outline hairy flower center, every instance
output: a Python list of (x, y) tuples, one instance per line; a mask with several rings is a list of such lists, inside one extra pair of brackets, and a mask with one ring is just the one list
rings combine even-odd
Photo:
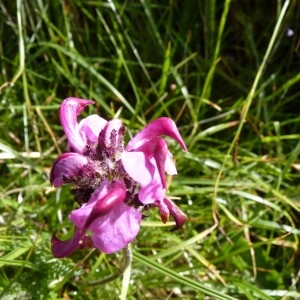
[(105, 180), (111, 183), (118, 180), (124, 182), (126, 187), (126, 197), (124, 201), (127, 205), (137, 208), (143, 206), (138, 197), (138, 193), (140, 189), (140, 185), (130, 177), (129, 177), (124, 168), (120, 158), (121, 154), (124, 150), (124, 139), (125, 129), (123, 125), (118, 131), (114, 129), (111, 132), (108, 138), (104, 136), (105, 132), (101, 132), (99, 135), (98, 143), (92, 146), (87, 144), (83, 152), (84, 156), (88, 157), (88, 163), (82, 168), (77, 176), (70, 177), (64, 176), (64, 183), (71, 183), (73, 186), (72, 192), (74, 195), (74, 200), (81, 206), (88, 201), (95, 190), (100, 187), (102, 181)]

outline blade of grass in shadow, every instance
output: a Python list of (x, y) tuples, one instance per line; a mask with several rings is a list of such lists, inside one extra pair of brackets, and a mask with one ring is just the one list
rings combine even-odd
[[(69, 57), (71, 59), (76, 61), (83, 67), (93, 75), (96, 79), (110, 90), (121, 102), (132, 114), (136, 114), (134, 109), (120, 92), (111, 83), (95, 70), (95, 68), (91, 65), (76, 51), (75, 50), (71, 51), (57, 44), (46, 42), (41, 42), (40, 45), (43, 46), (53, 48)], [(103, 99), (98, 99), (98, 100), (108, 112), (111, 112), (110, 108), (107, 105)]]
[(82, 90), (88, 94), (91, 99), (93, 99), (98, 100), (102, 107), (108, 112), (111, 117), (114, 117), (113, 113), (111, 109), (107, 104), (107, 103), (100, 98), (96, 91), (95, 91), (89, 87), (82, 81), (78, 78), (74, 77), (70, 72), (68, 68), (68, 70), (66, 70), (59, 64), (53, 59), (51, 59), (51, 62), (61, 75), (68, 79), (72, 85), (77, 87), (78, 90)]
[(165, 93), (167, 84), (168, 75), (170, 71), (171, 63), (171, 52), (172, 46), (171, 48), (171, 44), (169, 41), (167, 48), (165, 52), (164, 60), (162, 68), (162, 72), (160, 80), (159, 89), (159, 95), (161, 96)]
[[(269, 95), (267, 95), (260, 101), (262, 106), (263, 105), (264, 105), (271, 101), (277, 96), (283, 93), (289, 89), (294, 85), (300, 81), (300, 74), (298, 74), (296, 75), (290, 79), (289, 79), (280, 86)], [(277, 103), (276, 106), (281, 104), (282, 103)], [(257, 117), (258, 119), (258, 114)], [(258, 111), (259, 113), (259, 110)]]
[[(193, 105), (191, 100), (191, 96), (182, 78), (182, 77), (178, 71), (177, 67), (173, 67), (171, 70), (176, 82), (177, 83), (186, 102), (184, 103), (188, 106), (190, 114), (191, 114), (192, 120), (193, 125), (198, 124), (198, 117), (196, 113), (196, 111)], [(180, 111), (177, 115), (176, 119), (178, 119), (181, 115), (182, 114), (185, 107), (185, 105), (183, 105), (183, 106), (180, 110)]]
[[(218, 190), (219, 183), (228, 159), (230, 158), (233, 151), (236, 146), (243, 128), (249, 109), (251, 105), (260, 80), (262, 76), (266, 66), (267, 62), (274, 47), (276, 39), (280, 30), (282, 24), (288, 8), (290, 1), (286, 0), (283, 6), (279, 17), (277, 21), (272, 35), (262, 62), (258, 70), (256, 75), (252, 86), (243, 106), (240, 118), (240, 123), (236, 133), (224, 159), (222, 166), (216, 178), (214, 195), (215, 199), (217, 198)], [(212, 205), (216, 206), (216, 202)]]
[(219, 124), (214, 126), (212, 126), (202, 131), (198, 134), (194, 136), (193, 137), (192, 144), (191, 142), (190, 147), (199, 140), (210, 135), (214, 134), (223, 130), (225, 130), (231, 127), (237, 126), (239, 123), (239, 121), (231, 121), (223, 124)]
[[(185, 104), (180, 111), (177, 116), (177, 120), (181, 115), (186, 105), (188, 106), (190, 114), (191, 114), (192, 120), (193, 123), (197, 123), (198, 117), (191, 100), (191, 96), (185, 83), (181, 75), (178, 71), (178, 66), (174, 66), (173, 68), (171, 63), (170, 65), (170, 70), (176, 82), (179, 87), (184, 98), (186, 102)], [(143, 7), (153, 33), (156, 38), (156, 40), (161, 48), (161, 49), (165, 55), (165, 59), (167, 58), (166, 55), (166, 48), (163, 42), (155, 21), (154, 21), (151, 9), (146, 1), (142, 0), (140, 0), (141, 3)], [(167, 66), (167, 63), (163, 63), (164, 66)], [(194, 57), (194, 54), (192, 54), (191, 57)], [(168, 59), (171, 60), (170, 56)]]
[(142, 0), (140, 0), (140, 4), (141, 3), (143, 7), (147, 18), (150, 26), (152, 28), (152, 32), (153, 32), (157, 42), (163, 51), (165, 52), (165, 47), (158, 29), (157, 28), (156, 23), (153, 18), (151, 9), (148, 5), (148, 1)]
[(25, 45), (23, 35), (22, 15), (21, 12), (21, 5), (22, 1), (21, 0), (17, 0), (17, 22), (18, 26), (19, 44), (19, 56), (20, 54), (19, 63), (19, 69), (11, 81), (12, 84), (14, 84), (19, 78), (22, 74), (24, 70), (25, 66)]
[[(231, 2), (231, 0), (226, 0), (224, 4), (223, 12), (221, 18), (215, 48), (211, 67), (205, 80), (201, 95), (201, 97), (196, 106), (196, 114), (198, 114), (201, 106), (201, 100), (202, 98), (209, 99), (212, 87), (213, 79), (216, 67), (217, 64), (219, 59), (218, 58), (220, 51), (223, 33), (228, 14), (229, 9)], [(197, 129), (197, 125), (194, 129), (195, 130)], [(210, 16), (213, 17), (215, 16)]]
[[(138, 88), (131, 73), (130, 69), (124, 55), (127, 50), (127, 48), (125, 44), (123, 35), (121, 34), (117, 34), (118, 39), (118, 43), (114, 36), (110, 28), (110, 27), (107, 23), (99, 10), (97, 10), (98, 16), (102, 23), (114, 47), (121, 65), (125, 70), (128, 79), (131, 84), (132, 89), (134, 93), (137, 105), (136, 104), (135, 110), (135, 114), (132, 115), (140, 115), (141, 102), (140, 95), (138, 91)], [(115, 32), (119, 32), (118, 24), (121, 22), (115, 22), (114, 26), (114, 30)], [(120, 18), (113, 4), (110, 2), (113, 8), (112, 9), (115, 14), (117, 14), (117, 20)]]
[(215, 299), (224, 300), (237, 300), (237, 299), (228, 295), (222, 294), (222, 293), (212, 289), (213, 288), (208, 287), (187, 277), (180, 275), (172, 270), (163, 266), (163, 265), (158, 263), (139, 253), (135, 251), (133, 251), (133, 255), (135, 260), (148, 267), (171, 278), (176, 281), (195, 290), (204, 293), (205, 295), (212, 296), (214, 300)]
[[(123, 34), (129, 45), (131, 49), (131, 50), (135, 57), (142, 70), (150, 84), (153, 91), (157, 94), (157, 91), (155, 86), (147, 69), (140, 55), (138, 50), (135, 46), (129, 34), (128, 33), (128, 25), (125, 25), (119, 13), (118, 12), (116, 7), (113, 1), (109, 1), (109, 4), (115, 16), (118, 23), (122, 29), (121, 34), (117, 35), (122, 38), (122, 34)], [(125, 43), (122, 48), (126, 50), (126, 48)], [(127, 24), (130, 24), (130, 20), (128, 20)], [(123, 18), (127, 17), (123, 14)]]
[(205, 58), (207, 59), (211, 59), (211, 57), (210, 56), (214, 54), (215, 46), (216, 34), (215, 36), (216, 30), (216, 0), (212, 0), (210, 1), (206, 1), (204, 5), (205, 5), (205, 15), (204, 13), (205, 20), (206, 34), (204, 35), (205, 41)]

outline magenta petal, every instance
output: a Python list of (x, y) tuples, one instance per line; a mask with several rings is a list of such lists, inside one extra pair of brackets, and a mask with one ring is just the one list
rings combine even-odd
[(93, 223), (97, 218), (107, 215), (110, 211), (115, 210), (121, 205), (126, 195), (126, 188), (124, 183), (122, 182), (117, 182), (119, 181), (115, 182), (110, 185), (108, 193), (103, 197), (102, 198), (98, 198), (96, 203), (93, 208), (84, 226), (84, 228), (88, 228), (92, 222)]
[(171, 230), (172, 231), (174, 231), (181, 228), (187, 220), (187, 217), (180, 209), (175, 203), (168, 198), (165, 198), (164, 201), (168, 208), (170, 213), (174, 219), (174, 220), (176, 224)]
[(83, 229), (94, 207), (97, 203), (98, 199), (100, 199), (106, 196), (108, 192), (108, 189), (109, 185), (108, 181), (104, 180), (102, 182), (100, 187), (94, 191), (90, 198), (88, 202), (84, 204), (79, 208), (75, 210), (73, 210), (69, 216), (69, 219), (73, 222), (75, 226)]
[(80, 134), (78, 125), (77, 121), (77, 117), (83, 110), (87, 105), (95, 103), (94, 101), (76, 98), (71, 97), (64, 100), (61, 105), (59, 112), (61, 123), (68, 140), (70, 150), (81, 154), (86, 145), (86, 141), (84, 137)]
[(80, 240), (83, 238), (85, 233), (80, 229), (79, 228), (75, 228), (75, 230), (73, 238), (68, 240), (63, 241), (59, 240), (56, 236), (56, 233), (53, 234), (51, 241), (51, 247), (52, 253), (54, 257), (59, 258), (65, 257), (71, 254), (77, 249), (80, 247)]
[(172, 138), (178, 142), (185, 151), (187, 151), (186, 145), (185, 144), (179, 132), (175, 123), (172, 119), (165, 117), (161, 117), (151, 122), (133, 138), (130, 140), (126, 148), (127, 151), (131, 151), (136, 149), (149, 140), (150, 140), (160, 135), (166, 135)]
[(70, 220), (78, 227), (82, 228), (83, 232), (90, 229), (92, 233), (92, 239), (95, 247), (106, 253), (112, 253), (121, 250), (134, 240), (139, 230), (142, 215), (138, 210), (123, 203), (126, 193), (125, 183), (116, 181), (110, 185), (107, 181), (103, 181), (100, 188), (93, 193), (88, 203), (84, 204), (81, 208), (73, 211), (70, 215)]
[(123, 203), (120, 203), (107, 215), (97, 219), (91, 224), (89, 228), (92, 233), (92, 238), (94, 245), (102, 251), (108, 254), (116, 252), (124, 248), (135, 239), (139, 231), (142, 215), (138, 210)]
[(150, 182), (152, 183), (140, 189), (138, 196), (139, 196), (139, 200), (145, 205), (148, 204), (152, 204), (158, 201), (162, 201), (165, 195), (166, 191), (161, 184), (161, 183), (154, 182)]
[(144, 204), (151, 204), (157, 201), (163, 200), (165, 190), (162, 183), (154, 157), (149, 159), (143, 152), (123, 152), (121, 156), (122, 163), (125, 170), (132, 179), (136, 181), (141, 185), (141, 189), (139, 193), (139, 200)]
[(64, 153), (58, 157), (54, 163), (50, 173), (50, 180), (51, 184), (55, 187), (58, 187), (64, 184), (64, 178), (78, 176), (83, 167), (88, 163), (88, 159), (86, 157), (76, 153)]
[(146, 156), (151, 157), (153, 156), (156, 162), (156, 164), (161, 180), (163, 187), (166, 187), (165, 173), (165, 169), (166, 161), (168, 153), (168, 148), (167, 144), (165, 140), (161, 138), (155, 138), (151, 140), (146, 142), (136, 150), (142, 152), (146, 154)]
[(112, 210), (116, 208), (124, 199), (126, 195), (126, 188), (123, 182), (115, 182), (110, 185), (107, 181), (103, 181), (100, 187), (92, 194), (90, 199), (87, 203), (82, 205), (80, 208), (75, 210), (70, 214), (69, 219), (78, 227), (82, 228), (86, 230), (96, 219), (106, 215)]
[(93, 145), (94, 144), (98, 142), (98, 138), (100, 133), (103, 129), (107, 123), (107, 121), (99, 116), (94, 114), (87, 117), (81, 120), (78, 125), (79, 131), (81, 136), (85, 138), (88, 143)]
[(141, 184), (141, 186), (145, 186), (151, 183), (153, 176), (154, 170), (155, 172), (154, 167), (150, 164), (144, 152), (126, 152), (126, 151), (121, 154), (121, 158), (123, 166), (125, 170), (131, 178)]
[(166, 203), (163, 201), (159, 201), (161, 202), (154, 203), (158, 206), (160, 214), (161, 219), (163, 223), (166, 223), (169, 219), (170, 212), (168, 207)]
[(118, 141), (119, 135), (118, 137), (119, 132), (124, 130), (124, 127), (120, 119), (114, 119), (110, 121), (109, 120), (106, 125), (102, 132), (101, 131), (100, 137), (104, 143), (105, 143), (106, 147), (110, 147), (112, 144), (112, 142), (114, 142)]

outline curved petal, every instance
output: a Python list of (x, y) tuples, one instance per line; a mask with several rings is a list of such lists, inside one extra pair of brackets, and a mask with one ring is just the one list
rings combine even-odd
[(107, 123), (107, 121), (97, 115), (93, 114), (81, 120), (78, 125), (79, 132), (81, 136), (85, 137), (86, 141), (90, 144), (94, 144), (98, 142), (98, 138), (100, 133), (103, 129)]
[(84, 232), (91, 229), (92, 235), (92, 239), (95, 247), (106, 253), (111, 253), (116, 252), (126, 247), (129, 243), (133, 241), (138, 233), (142, 216), (140, 212), (134, 208), (127, 205), (122, 202), (124, 200), (126, 192), (125, 185), (121, 182), (114, 182), (110, 187), (107, 181), (102, 183), (101, 187), (93, 193), (89, 202), (71, 213), (69, 217), (72, 222)]
[(185, 144), (179, 132), (175, 123), (172, 119), (165, 117), (161, 117), (151, 122), (133, 138), (130, 140), (126, 148), (127, 151), (131, 151), (136, 149), (146, 142), (147, 141), (152, 139), (160, 135), (166, 135), (172, 138), (178, 142), (185, 151), (187, 151), (186, 145)]
[(59, 258), (65, 257), (71, 254), (77, 249), (80, 247), (80, 242), (83, 237), (84, 237), (84, 233), (82, 233), (82, 230), (78, 228), (75, 228), (75, 231), (72, 239), (67, 240), (63, 241), (59, 239), (56, 237), (56, 233), (54, 233), (51, 239), (51, 250), (54, 257)]
[(123, 203), (118, 204), (120, 205), (116, 205), (114, 209), (108, 214), (95, 220), (89, 227), (92, 233), (92, 238), (94, 245), (102, 251), (108, 254), (116, 252), (124, 248), (135, 239), (139, 231), (142, 215), (138, 210)]
[(64, 153), (58, 157), (54, 163), (50, 173), (50, 182), (54, 187), (58, 187), (64, 184), (65, 182), (64, 178), (71, 178), (79, 175), (83, 167), (88, 163), (88, 159), (80, 154), (76, 153)]
[(157, 203), (156, 204), (159, 209), (161, 219), (163, 223), (166, 223), (169, 219), (170, 212), (168, 207), (166, 203), (163, 201), (161, 201)]
[(180, 229), (184, 224), (187, 220), (187, 217), (174, 202), (169, 199), (170, 198), (165, 197), (164, 202), (168, 208), (170, 213), (174, 219), (176, 225), (170, 230), (173, 231)]
[(73, 151), (81, 154), (86, 145), (85, 137), (80, 134), (77, 121), (77, 116), (84, 110), (85, 106), (89, 105), (94, 103), (94, 101), (76, 98), (71, 97), (64, 100), (61, 105), (59, 111), (60, 118), (62, 126), (67, 137), (70, 151)]
[(155, 204), (159, 209), (162, 222), (165, 223), (169, 220), (170, 213), (173, 217), (176, 224), (171, 230), (172, 231), (179, 229), (183, 226), (187, 219), (187, 217), (174, 202), (169, 199), (170, 198), (165, 197), (163, 201), (155, 203)]

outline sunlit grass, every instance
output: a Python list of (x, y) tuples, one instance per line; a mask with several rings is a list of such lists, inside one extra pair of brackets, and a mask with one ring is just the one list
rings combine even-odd
[[(300, 223), (299, 152), (299, 34), (299, 3), (295, 1), (273, 1), (265, 4), (243, 1), (164, 1), (54, 1), (18, 1), (1, 4), (0, 33), (0, 100), (0, 163), (1, 173), (0, 196), (0, 299), (119, 299), (119, 295), (128, 299), (295, 299), (300, 297), (299, 249)], [(103, 285), (91, 284), (118, 272), (123, 261), (122, 253), (106, 255), (97, 251), (78, 251), (67, 259), (54, 259), (50, 251), (50, 240), (53, 232), (58, 229), (66, 236), (73, 234), (68, 214), (75, 206), (69, 187), (54, 190), (49, 183), (49, 173), (53, 160), (65, 150), (65, 140), (58, 118), (58, 107), (62, 100), (70, 95), (95, 100), (97, 105), (84, 111), (96, 113), (107, 119), (118, 117), (126, 124), (128, 135), (132, 135), (149, 121), (164, 115), (175, 120), (188, 147), (188, 153), (184, 153), (170, 141), (179, 174), (168, 179), (170, 196), (190, 218), (182, 230), (170, 233), (171, 222), (163, 226), (155, 210), (144, 221), (136, 241), (132, 244), (133, 254), (130, 277), (119, 278)]]

